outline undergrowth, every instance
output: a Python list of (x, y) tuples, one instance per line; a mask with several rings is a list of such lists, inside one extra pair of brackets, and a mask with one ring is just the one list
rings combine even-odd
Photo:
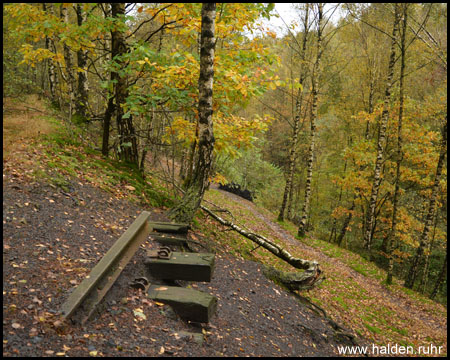
[[(143, 175), (136, 166), (113, 159), (103, 157), (100, 152), (91, 148), (80, 140), (80, 128), (74, 127), (70, 130), (56, 121), (57, 125), (54, 132), (44, 135), (39, 139), (34, 141), (34, 145), (38, 152), (39, 161), (33, 173), (37, 179), (44, 179), (66, 192), (70, 192), (70, 181), (84, 180), (118, 197), (127, 197), (132, 201), (155, 207), (171, 207), (174, 203), (173, 195), (159, 182), (148, 174)], [(55, 122), (53, 118), (49, 118), (49, 122)]]

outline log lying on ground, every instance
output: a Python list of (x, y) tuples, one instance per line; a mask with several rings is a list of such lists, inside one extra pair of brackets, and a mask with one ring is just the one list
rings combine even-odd
[(265, 276), (273, 281), (280, 283), (284, 286), (290, 291), (303, 290), (309, 290), (320, 283), (324, 279), (323, 276), (320, 276), (320, 271), (316, 272), (317, 279), (313, 277), (306, 271), (301, 273), (297, 272), (286, 272), (280, 271), (270, 266), (263, 265), (263, 273)]
[(319, 265), (316, 261), (310, 261), (294, 257), (287, 251), (263, 236), (246, 230), (229, 221), (222, 218), (209, 209), (202, 205), (200, 208), (222, 224), (229, 227), (245, 237), (249, 239), (269, 251), (276, 256), (285, 261), (297, 269), (304, 269), (305, 271), (301, 273), (289, 273), (289, 279), (286, 279), (286, 286), (290, 287), (293, 290), (303, 290), (310, 289), (322, 281), (321, 271)]

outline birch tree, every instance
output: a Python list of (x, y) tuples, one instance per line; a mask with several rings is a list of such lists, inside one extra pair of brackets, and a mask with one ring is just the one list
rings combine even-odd
[(111, 78), (115, 85), (115, 106), (116, 122), (119, 135), (119, 140), (118, 149), (120, 158), (138, 165), (138, 152), (134, 126), (132, 119), (132, 114), (125, 118), (123, 107), (129, 94), (129, 90), (127, 84), (127, 76), (120, 73), (127, 65), (124, 60), (124, 56), (127, 52), (127, 46), (124, 33), (125, 25), (125, 3), (111, 3), (111, 7), (112, 17), (117, 19), (119, 25), (111, 31), (112, 43), (112, 58), (117, 64), (119, 70), (111, 72)]
[(388, 68), (383, 108), (379, 125), (377, 148), (377, 153), (374, 171), (371, 194), (369, 201), (369, 205), (367, 213), (367, 217), (366, 226), (364, 234), (364, 247), (370, 251), (372, 244), (375, 219), (375, 213), (382, 176), (382, 167), (384, 160), (384, 153), (386, 142), (386, 131), (389, 114), (389, 105), (391, 97), (392, 80), (393, 78), (395, 61), (396, 57), (397, 36), (400, 18), (400, 4), (395, 3), (395, 7), (393, 28), (391, 42), (390, 58)]
[[(76, 94), (76, 80), (73, 65), (74, 65), (72, 52), (69, 46), (64, 42), (63, 49), (66, 71), (66, 78), (69, 90), (69, 118), (72, 114), (73, 106), (75, 102)], [(60, 8), (60, 15), (65, 24), (69, 27), (70, 23), (68, 9), (63, 3)]]
[(308, 2), (306, 5), (303, 21), (304, 30), (303, 33), (300, 61), (300, 72), (298, 93), (296, 99), (295, 113), (293, 127), (293, 132), (290, 151), (287, 179), (279, 215), (277, 220), (284, 221), (284, 215), (288, 199), (288, 194), (292, 199), (292, 193), (296, 156), (296, 152), (300, 123), (303, 95), (303, 89), (306, 77), (306, 65), (305, 61), (306, 53), (306, 47), (308, 38), (309, 26), (308, 19), (309, 21), (309, 9), (310, 5)]
[(402, 27), (400, 47), (401, 51), (400, 80), (400, 91), (398, 123), (397, 132), (397, 149), (396, 170), (395, 185), (393, 197), (393, 208), (391, 229), (387, 236), (387, 251), (389, 258), (387, 277), (387, 284), (392, 284), (392, 280), (394, 261), (392, 251), (395, 246), (395, 234), (397, 222), (397, 212), (399, 200), (400, 184), (400, 179), (401, 165), (403, 157), (402, 123), (404, 107), (404, 87), (405, 67), (406, 45), (407, 16), (408, 4), (406, 3), (402, 5), (403, 9), (402, 14)]
[(442, 137), (440, 147), (440, 151), (431, 195), (429, 200), (427, 213), (424, 227), (419, 242), (419, 246), (413, 259), (405, 281), (405, 287), (412, 288), (416, 280), (419, 268), (419, 264), (422, 258), (425, 249), (428, 244), (428, 236), (432, 228), (435, 214), (438, 194), (440, 186), (439, 185), (445, 163), (445, 159), (447, 151), (447, 115), (445, 118), (445, 122), (442, 128)]
[[(52, 104), (56, 105), (59, 104), (59, 101), (57, 93), (58, 83), (58, 78), (55, 64), (52, 58), (47, 59), (48, 69), (48, 73), (49, 85), (51, 100)], [(52, 37), (45, 35), (45, 48), (53, 53), (55, 47), (53, 41)], [(42, 6), (44, 13), (51, 11), (45, 2)]]
[(317, 57), (314, 66), (312, 82), (312, 93), (311, 116), (310, 143), (307, 164), (307, 173), (305, 191), (305, 198), (302, 210), (302, 216), (298, 230), (298, 235), (301, 237), (305, 235), (307, 222), (309, 217), (309, 213), (311, 196), (311, 187), (313, 171), (313, 167), (315, 148), (316, 123), (318, 104), (319, 78), (320, 74), (320, 62), (322, 54), (322, 36), (323, 4), (319, 3), (317, 6)]
[[(81, 47), (77, 52), (77, 65), (80, 70), (78, 72), (77, 97), (76, 102), (76, 113), (79, 118), (83, 120), (87, 118), (88, 94), (89, 87), (88, 89), (87, 64), (87, 58), (88, 50)], [(86, 21), (86, 12), (82, 10), (81, 5), (78, 3), (75, 8), (76, 13), (77, 17), (77, 23), (80, 28)]]
[(188, 187), (183, 198), (180, 203), (170, 210), (169, 217), (175, 220), (190, 223), (200, 205), (209, 180), (208, 179), (211, 166), (214, 144), (213, 125), (212, 121), (213, 107), (213, 89), (214, 67), (215, 35), (215, 27), (216, 3), (203, 3), (201, 14), (201, 29), (200, 72), (198, 83), (199, 94), (198, 111), (198, 141), (197, 164)]

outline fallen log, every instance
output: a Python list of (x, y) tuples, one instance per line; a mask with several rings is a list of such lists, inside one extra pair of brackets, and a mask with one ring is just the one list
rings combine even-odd
[(308, 271), (302, 272), (286, 272), (280, 271), (272, 267), (263, 265), (263, 272), (265, 276), (275, 282), (279, 283), (285, 287), (290, 291), (310, 290), (315, 286), (319, 284), (324, 278), (321, 274), (320, 270), (316, 272), (317, 279), (310, 275)]
[(322, 272), (317, 262), (294, 257), (288, 251), (261, 235), (248, 231), (225, 219), (216, 214), (205, 206), (201, 205), (201, 209), (207, 213), (222, 224), (229, 227), (235, 231), (259, 245), (297, 269), (306, 270), (301, 273), (289, 273), (288, 278), (284, 279), (286, 286), (293, 290), (306, 290), (312, 288), (323, 280)]
[[(203, 205), (200, 205), (200, 208), (222, 224), (237, 232), (247, 238), (269, 251), (276, 256), (285, 261), (295, 268), (305, 270), (303, 273), (296, 273), (295, 277), (291, 272), (291, 280), (288, 281), (292, 290), (308, 290), (319, 284), (324, 278), (323, 274), (318, 263), (315, 261), (306, 260), (294, 257), (287, 251), (263, 236), (244, 229), (229, 221), (222, 218)], [(227, 212), (234, 219), (233, 214), (228, 210), (221, 208), (209, 201), (202, 199), (205, 201), (215, 206), (218, 212)], [(171, 184), (184, 195), (184, 190), (175, 184)]]

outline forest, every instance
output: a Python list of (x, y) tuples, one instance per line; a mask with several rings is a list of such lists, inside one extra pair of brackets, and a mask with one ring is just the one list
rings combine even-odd
[[(313, 258), (300, 244), (359, 259), (349, 267), (364, 276), (374, 270), (383, 289), (395, 289), (447, 308), (447, 5), (443, 3), (291, 3), (292, 20), (284, 19), (273, 3), (13, 3), (3, 5), (3, 118), (21, 104), (38, 115), (51, 112), (64, 136), (52, 138), (39, 123), (23, 125), (50, 139), (49, 145), (33, 142), (28, 153), (42, 152), (46, 157), (29, 173), (49, 181), (42, 164), (53, 172), (53, 184), (71, 195), (69, 183), (82, 178), (114, 194), (132, 192), (148, 207), (163, 209), (169, 221), (190, 224), (200, 232), (230, 236), (233, 230), (243, 236), (229, 247), (245, 241), (247, 257), (254, 261), (256, 250), (268, 251), (284, 263), (279, 270), (298, 271), (294, 283), (282, 276), (277, 280), (291, 291), (312, 294), (310, 300), (322, 299), (314, 291), (331, 291), (327, 284), (347, 275), (338, 271), (330, 275), (326, 258)], [(263, 210), (252, 228), (244, 210), (234, 206), (216, 190), (228, 189)], [(20, 140), (4, 122), (4, 193), (5, 197), (5, 174), (13, 171), (17, 160), (6, 162), (5, 157), (14, 155)], [(271, 224), (291, 232), (292, 246), (272, 240), (263, 216), (272, 218)], [(114, 161), (113, 183), (93, 167), (81, 177), (82, 167)], [(363, 338), (376, 341), (334, 314), (327, 301), (316, 303)], [(382, 332), (370, 322), (364, 329), (376, 337)], [(268, 25), (274, 18), (284, 22), (280, 32)], [(347, 309), (349, 300), (338, 294), (335, 301)], [(446, 339), (438, 345), (430, 334), (429, 343), (446, 347)], [(7, 209), (4, 201), (4, 238)], [(418, 346), (414, 339), (403, 344)]]

